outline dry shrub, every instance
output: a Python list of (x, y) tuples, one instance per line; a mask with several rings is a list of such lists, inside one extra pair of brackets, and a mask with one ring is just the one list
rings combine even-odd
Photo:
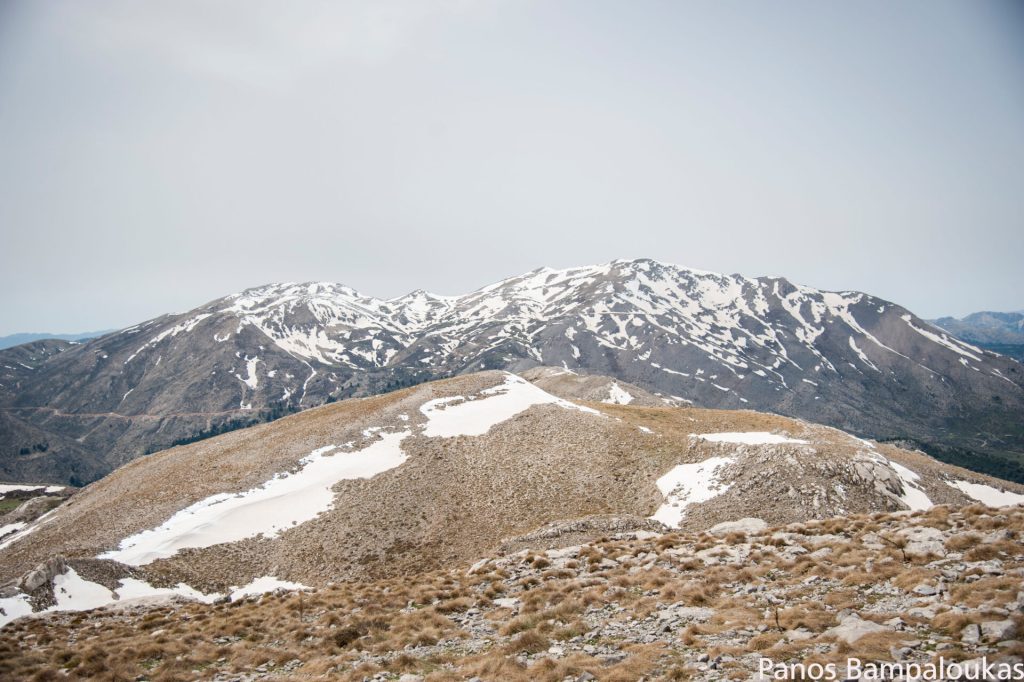
[(994, 530), (1006, 527), (1007, 521), (1005, 518), (998, 514), (984, 518), (979, 518), (974, 524), (975, 527), (981, 530)]
[(932, 582), (940, 574), (937, 570), (915, 567), (904, 572), (893, 578), (891, 582), (898, 587), (904, 590), (910, 590), (920, 584)]
[(955, 613), (951, 611), (938, 614), (931, 621), (932, 628), (943, 632), (952, 637), (958, 637), (963, 629), (974, 620), (968, 613)]
[(549, 619), (565, 621), (578, 614), (586, 608), (583, 601), (576, 599), (568, 599), (563, 601), (553, 608), (543, 614), (543, 619)]
[(600, 673), (598, 678), (604, 682), (634, 682), (648, 677), (653, 669), (657, 668), (659, 658), (665, 654), (665, 648), (663, 644), (650, 644), (648, 645), (636, 645), (628, 647), (623, 651), (628, 655), (623, 661)]
[(993, 544), (978, 544), (964, 554), (964, 559), (971, 562), (982, 561), (986, 561), (997, 558), (1000, 554), (999, 548)]
[(517, 634), (534, 628), (539, 620), (539, 617), (535, 614), (521, 615), (514, 618), (504, 625), (499, 631), (500, 634), (506, 636)]
[(973, 608), (980, 606), (983, 602), (994, 601), (1001, 603), (1006, 603), (1015, 599), (1017, 592), (1020, 588), (1021, 584), (1020, 578), (1016, 576), (1002, 576), (996, 577), (983, 578), (972, 583), (955, 585), (950, 591), (950, 596), (953, 601), (959, 602)]
[(713, 587), (699, 582), (691, 581), (681, 586), (677, 591), (680, 600), (689, 606), (700, 606), (708, 604), (714, 597)]
[(675, 533), (669, 533), (658, 538), (654, 545), (659, 549), (657, 550), (663, 551), (672, 547), (676, 546), (679, 540), (679, 535)]
[(783, 635), (778, 632), (765, 632), (753, 637), (748, 643), (748, 647), (749, 651), (763, 651), (774, 646), (783, 639)]
[(681, 666), (673, 666), (665, 672), (663, 679), (672, 682), (683, 682), (696, 678), (696, 671), (690, 668)]
[(982, 541), (980, 536), (975, 532), (959, 532), (954, 536), (950, 537), (945, 543), (946, 549), (952, 552), (962, 552), (967, 549), (980, 545)]
[(413, 639), (412, 642), (415, 646), (431, 646), (437, 643), (441, 638), (441, 633), (439, 630), (432, 628), (427, 628), (418, 632)]
[(701, 641), (699, 638), (701, 631), (699, 627), (695, 625), (689, 625), (679, 633), (679, 639), (683, 644), (689, 647), (697, 646)]
[(820, 632), (836, 624), (835, 617), (833, 613), (824, 610), (821, 605), (815, 602), (811, 602), (780, 610), (778, 616), (780, 624), (787, 629), (794, 629), (802, 627), (813, 632)]
[(973, 523), (977, 522), (977, 517), (987, 515), (989, 511), (988, 507), (979, 503), (975, 503), (960, 509), (961, 513)]
[(508, 644), (505, 650), (509, 653), (537, 653), (547, 650), (550, 645), (550, 640), (536, 631), (531, 629), (521, 633), (510, 642)]
[(843, 589), (833, 589), (823, 596), (822, 603), (833, 608), (836, 611), (854, 607), (857, 602), (858, 595), (855, 590)]
[(474, 605), (474, 600), (467, 597), (460, 597), (442, 602), (434, 606), (435, 610), (440, 613), (452, 613), (466, 610), (470, 608)]
[(935, 528), (941, 530), (946, 530), (950, 528), (951, 524), (949, 519), (950, 515), (950, 510), (947, 506), (939, 505), (932, 508), (923, 514), (920, 525)]
[(563, 641), (571, 639), (574, 637), (581, 636), (589, 631), (589, 627), (586, 622), (580, 619), (576, 619), (565, 626), (557, 629), (552, 632), (552, 638), (559, 641)]
[(892, 661), (891, 649), (901, 645), (904, 640), (910, 640), (910, 637), (901, 638), (898, 633), (886, 632), (878, 632), (865, 635), (849, 646), (850, 650), (849, 656), (866, 661)]

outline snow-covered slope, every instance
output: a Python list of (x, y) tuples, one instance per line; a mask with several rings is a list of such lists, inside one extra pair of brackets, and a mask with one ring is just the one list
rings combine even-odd
[[(1015, 459), (1024, 448), (1024, 377), (1017, 363), (957, 340), (895, 304), (859, 292), (827, 292), (793, 284), (783, 278), (754, 278), (697, 271), (644, 259), (562, 270), (543, 268), (452, 298), (418, 291), (389, 301), (367, 296), (345, 286), (327, 283), (268, 285), (223, 298), (184, 314), (162, 317), (61, 352), (29, 371), (9, 362), (16, 390), (0, 395), (8, 419), (54, 433), (57, 451), (28, 463), (3, 455), (0, 475), (39, 478), (47, 462), (60, 460), (60, 447), (112, 454), (78, 475), (90, 478), (140, 453), (165, 447), (176, 440), (352, 396), (367, 395), (459, 373), (498, 368), (520, 371), (540, 364), (614, 377), (671, 400), (713, 407), (764, 409), (832, 424), (870, 437), (912, 439), (939, 450), (958, 448), (985, 456), (972, 460), (974, 466), (996, 466), (1003, 476), (1024, 477)], [(52, 467), (51, 477), (64, 481), (76, 465), (67, 461)], [(114, 420), (110, 428), (95, 430), (95, 419)], [(16, 443), (1, 443), (10, 452)]]

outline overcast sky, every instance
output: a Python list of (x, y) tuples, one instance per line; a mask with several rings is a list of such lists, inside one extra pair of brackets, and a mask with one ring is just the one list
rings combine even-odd
[(542, 265), (563, 267), (641, 256), (729, 274), (780, 275), (820, 288), (864, 290), (900, 303), (924, 316), (1024, 308), (1024, 14), (1013, 1), (752, 2), (453, 0), (349, 2), (0, 0), (0, 334), (25, 331), (64, 332), (119, 327), (270, 281), (334, 280), (384, 298), (419, 288), (454, 295)]

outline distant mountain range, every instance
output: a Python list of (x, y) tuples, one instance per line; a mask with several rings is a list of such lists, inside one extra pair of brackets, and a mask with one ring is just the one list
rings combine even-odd
[(1024, 311), (1010, 312), (999, 312), (983, 311), (968, 315), (960, 319), (945, 316), (931, 322), (960, 339), (990, 350), (1024, 361)]
[(81, 341), (98, 337), (116, 330), (104, 330), (102, 331), (66, 334), (32, 333), (20, 333), (4, 336), (0, 336), (0, 349), (4, 349), (31, 342), (50, 339), (69, 341)]
[(271, 284), (218, 299), (184, 314), (166, 315), (75, 346), (63, 341), (40, 341), (0, 351), (0, 479), (82, 484), (144, 454), (340, 399), (377, 394), (430, 380), (489, 369), (520, 371), (543, 365), (608, 376), (637, 385), (664, 400), (709, 407), (765, 410), (835, 426), (859, 435), (922, 447), (935, 456), (1005, 478), (1024, 481), (1024, 370), (1019, 363), (957, 339), (893, 303), (858, 292), (825, 292), (773, 277), (752, 278), (697, 271), (644, 259), (561, 270), (543, 268), (452, 298), (419, 291), (386, 301), (334, 283)]

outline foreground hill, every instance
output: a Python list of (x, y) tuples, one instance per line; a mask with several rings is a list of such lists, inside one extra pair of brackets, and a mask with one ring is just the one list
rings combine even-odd
[(281, 584), (319, 586), (342, 580), (408, 575), (464, 562), (497, 550), (536, 546), (554, 539), (582, 539), (625, 530), (703, 529), (752, 516), (775, 525), (849, 514), (928, 509), (935, 504), (1011, 504), (1024, 501), (1024, 488), (942, 464), (925, 455), (865, 441), (831, 428), (755, 412), (624, 405), (622, 395), (640, 391), (611, 379), (581, 378), (559, 370), (535, 372), (538, 381), (565, 395), (584, 390), (606, 395), (607, 402), (572, 402), (508, 373), (491, 371), (434, 382), (384, 395), (346, 401), (138, 459), (74, 495), (68, 502), (0, 542), (0, 602), (8, 617), (40, 610), (75, 608), (84, 592), (88, 605), (169, 592), (207, 600)]
[(0, 479), (86, 483), (145, 453), (339, 399), (375, 394), (433, 379), (488, 369), (525, 370), (540, 364), (611, 376), (661, 396), (713, 408), (750, 408), (784, 414), (834, 426), (874, 439), (912, 441), (938, 455), (1002, 477), (1024, 481), (1024, 371), (1019, 363), (956, 340), (897, 305), (862, 293), (818, 291), (782, 279), (719, 275), (639, 259), (565, 270), (540, 269), (455, 298), (417, 292), (387, 301), (331, 283), (269, 285), (219, 299), (186, 313), (164, 316), (80, 345), (44, 342), (0, 352)]
[(1024, 511), (1020, 507), (998, 511), (975, 505), (960, 509), (936, 507), (926, 512), (864, 515), (743, 531), (714, 528), (712, 533), (624, 533), (586, 543), (486, 557), (474, 564), (395, 579), (344, 583), (304, 592), (282, 592), (214, 605), (179, 600), (156, 603), (124, 602), (96, 611), (20, 619), (0, 630), (0, 676), (10, 679), (185, 680), (400, 680), (407, 682), (600, 680), (604, 682), (655, 680), (813, 679), (830, 669), (834, 679), (891, 679), (907, 676), (929, 679), (1012, 679), (1023, 667), (1024, 583)]

